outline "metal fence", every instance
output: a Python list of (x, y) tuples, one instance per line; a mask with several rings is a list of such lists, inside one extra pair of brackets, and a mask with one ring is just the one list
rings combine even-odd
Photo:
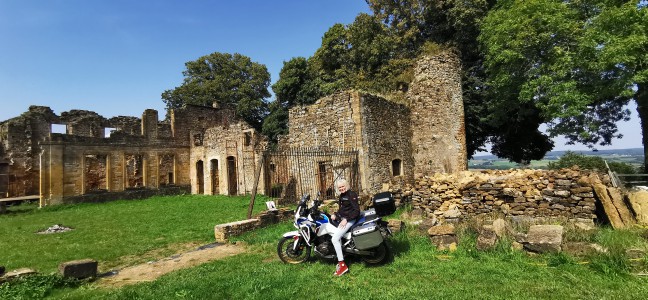
[(335, 197), (335, 182), (339, 179), (346, 179), (353, 190), (361, 190), (358, 172), (358, 150), (339, 150), (315, 148), (291, 148), (264, 152), (263, 166), (264, 170), (264, 183), (267, 196), (282, 199), (283, 203), (295, 202), (304, 194), (308, 193), (314, 196), (319, 192), (322, 199), (331, 199)]

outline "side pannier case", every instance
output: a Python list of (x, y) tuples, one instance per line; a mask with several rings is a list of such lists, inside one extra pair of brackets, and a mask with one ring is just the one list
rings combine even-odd
[(382, 192), (377, 194), (373, 198), (373, 207), (378, 215), (379, 216), (386, 216), (394, 213), (396, 209), (395, 200), (393, 196), (390, 192)]
[(375, 223), (369, 223), (355, 228), (352, 233), (352, 238), (355, 245), (358, 250), (364, 250), (374, 248), (378, 246), (383, 242), (383, 238), (378, 227)]

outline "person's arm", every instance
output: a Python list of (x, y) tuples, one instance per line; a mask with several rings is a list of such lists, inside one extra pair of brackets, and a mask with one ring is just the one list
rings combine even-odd
[(360, 214), (360, 209), (358, 196), (355, 192), (351, 192), (349, 196), (352, 209), (349, 216), (348, 215), (349, 219), (354, 220), (358, 218)]

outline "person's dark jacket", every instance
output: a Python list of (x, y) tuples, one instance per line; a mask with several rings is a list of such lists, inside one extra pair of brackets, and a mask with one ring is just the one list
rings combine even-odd
[(358, 218), (360, 214), (360, 209), (359, 205), (358, 196), (354, 191), (348, 191), (340, 195), (338, 200), (339, 208), (337, 214), (339, 217), (344, 218), (350, 221), (354, 220)]

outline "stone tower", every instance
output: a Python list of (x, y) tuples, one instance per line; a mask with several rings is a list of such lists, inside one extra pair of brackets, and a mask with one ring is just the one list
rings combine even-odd
[(464, 119), (464, 110), (461, 83), (461, 69), (459, 58), (450, 49), (433, 55), (424, 56), (418, 60), (414, 73), (415, 77), (411, 84), (406, 96), (410, 103), (411, 113), (412, 144), (414, 163), (414, 176), (428, 175), (437, 172), (453, 173), (467, 169), (467, 160)]

